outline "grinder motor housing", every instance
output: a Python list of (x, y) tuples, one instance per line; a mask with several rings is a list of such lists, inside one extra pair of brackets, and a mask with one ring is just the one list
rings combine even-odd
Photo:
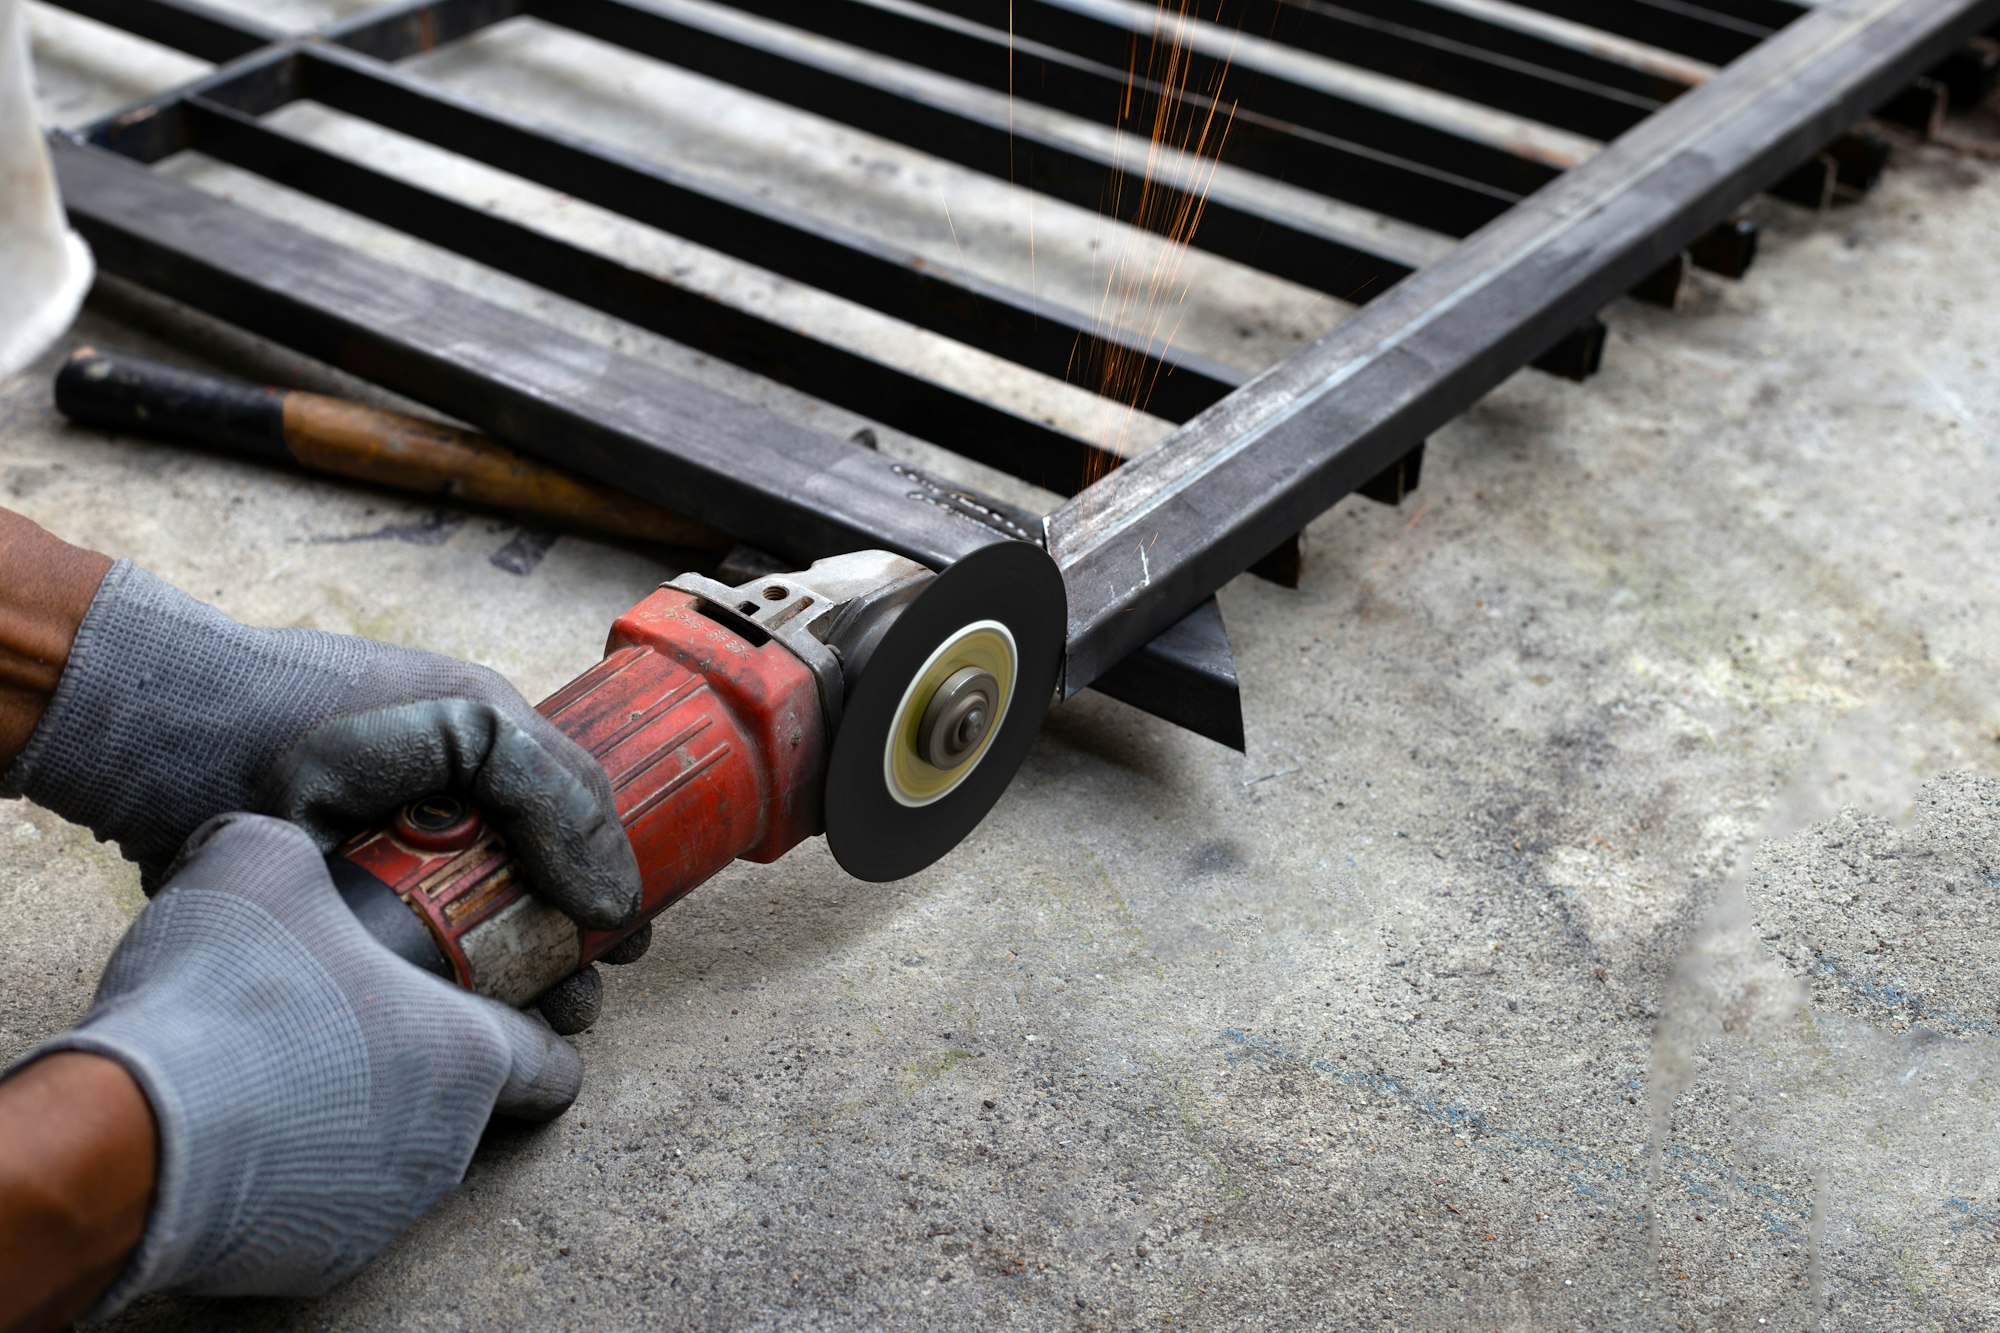
[(768, 863), (822, 830), (824, 775), (841, 693), (840, 655), (819, 636), (861, 640), (932, 578), (921, 565), (885, 553), (868, 552), (821, 562), (802, 575), (761, 580), (733, 589), (695, 575), (655, 591), (613, 624), (604, 660), (539, 704), (539, 710), (605, 767), (643, 878), (642, 904), (634, 920), (618, 932), (584, 929), (531, 895), (504, 839), (471, 805), (449, 794), (412, 802), (384, 826), (352, 838), (330, 860), (337, 886), (365, 925), (395, 952), (470, 989), (519, 1007), (606, 953), (660, 912), (738, 857)]

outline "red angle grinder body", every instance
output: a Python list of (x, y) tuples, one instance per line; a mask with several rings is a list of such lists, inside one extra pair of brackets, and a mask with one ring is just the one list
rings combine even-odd
[[(613, 624), (604, 660), (542, 702), (540, 711), (604, 765), (643, 877), (642, 907), (622, 931), (588, 931), (533, 897), (501, 834), (464, 800), (445, 793), (406, 805), (387, 825), (352, 838), (329, 861), (345, 898), (375, 935), (402, 956), (478, 992), (521, 1006), (613, 949), (666, 908), (737, 858), (769, 863), (825, 829), (832, 808), (836, 859), (865, 879), (891, 878), (928, 864), (979, 822), (1017, 768), (1050, 701), (1059, 667), (1063, 618), (1060, 578), (1039, 548), (1011, 543), (975, 553), (940, 576), (881, 552), (823, 562), (805, 573), (732, 589), (696, 577), (660, 588)], [(934, 748), (938, 701), (955, 704), (959, 738), (978, 727), (958, 772), (919, 765), (916, 779), (901, 779), (897, 745)], [(966, 679), (986, 667), (995, 627), (1013, 644), (1012, 676), (997, 666), (970, 687), (988, 691), (965, 702)], [(829, 771), (849, 787), (878, 787), (827, 803)], [(884, 862), (876, 843), (900, 834), (911, 850)], [(866, 579), (852, 576), (854, 561), (876, 560)], [(844, 561), (848, 579), (813, 576)], [(923, 784), (957, 779), (941, 796)]]
[[(642, 906), (633, 930), (738, 857), (768, 863), (821, 830), (821, 787), (828, 744), (815, 677), (800, 659), (773, 639), (757, 646), (696, 609), (697, 597), (662, 588), (614, 623), (605, 659), (540, 705), (540, 710), (605, 766), (644, 878)], [(387, 826), (349, 842), (339, 854), (393, 890), (421, 919), (459, 984), (522, 1003), (609, 951), (627, 933), (583, 930), (532, 898), (499, 833), (456, 797), (442, 795), (404, 807)]]

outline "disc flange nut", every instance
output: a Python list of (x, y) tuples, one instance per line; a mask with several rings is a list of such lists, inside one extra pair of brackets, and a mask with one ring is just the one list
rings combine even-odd
[(918, 731), (920, 757), (939, 770), (950, 770), (960, 765), (976, 752), (994, 722), (1001, 686), (991, 673), (970, 665), (955, 672), (939, 686), (925, 710)]

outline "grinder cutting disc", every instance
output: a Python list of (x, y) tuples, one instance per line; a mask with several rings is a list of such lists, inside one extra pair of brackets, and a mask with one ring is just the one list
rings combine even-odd
[(905, 877), (935, 862), (976, 827), (1014, 776), (1050, 706), (1061, 665), (1067, 613), (1064, 586), (1054, 560), (1033, 544), (1009, 541), (979, 548), (942, 571), (898, 616), (847, 686), (847, 694), (827, 773), (825, 805), (828, 844), (841, 867), (859, 879), (877, 882)]

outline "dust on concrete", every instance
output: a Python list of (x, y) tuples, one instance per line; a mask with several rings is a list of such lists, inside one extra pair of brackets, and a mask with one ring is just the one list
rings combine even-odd
[(1676, 1124), (1712, 1117), (1727, 1129), (1743, 1159), (1798, 1163), (1788, 1185), (1762, 1197), (1770, 1230), (1805, 1249), (1811, 1282), (1803, 1313), (1819, 1313), (1829, 1327), (1977, 1327), (1989, 1323), (1994, 1306), (1993, 1246), (2000, 1229), (1992, 1139), (2000, 1126), (1995, 1090), (2000, 1071), (2000, 955), (1991, 926), (2000, 876), (2000, 778), (1957, 771), (1923, 785), (1905, 822), (1850, 807), (1756, 851), (1744, 879), (1750, 930), (1762, 952), (1806, 997), (1797, 1014), (1752, 1036), (1710, 1041), (1699, 1049), (1704, 1072), (1675, 1107)]
[(1956, 1038), (2000, 1038), (2000, 803), (2000, 780), (1968, 772), (1942, 776), (1922, 788), (1913, 827), (1853, 808), (1766, 852), (1754, 869), (1750, 889), (1758, 937), (1789, 974), (1810, 988), (1813, 1006), (1898, 1032), (1919, 1031)]

